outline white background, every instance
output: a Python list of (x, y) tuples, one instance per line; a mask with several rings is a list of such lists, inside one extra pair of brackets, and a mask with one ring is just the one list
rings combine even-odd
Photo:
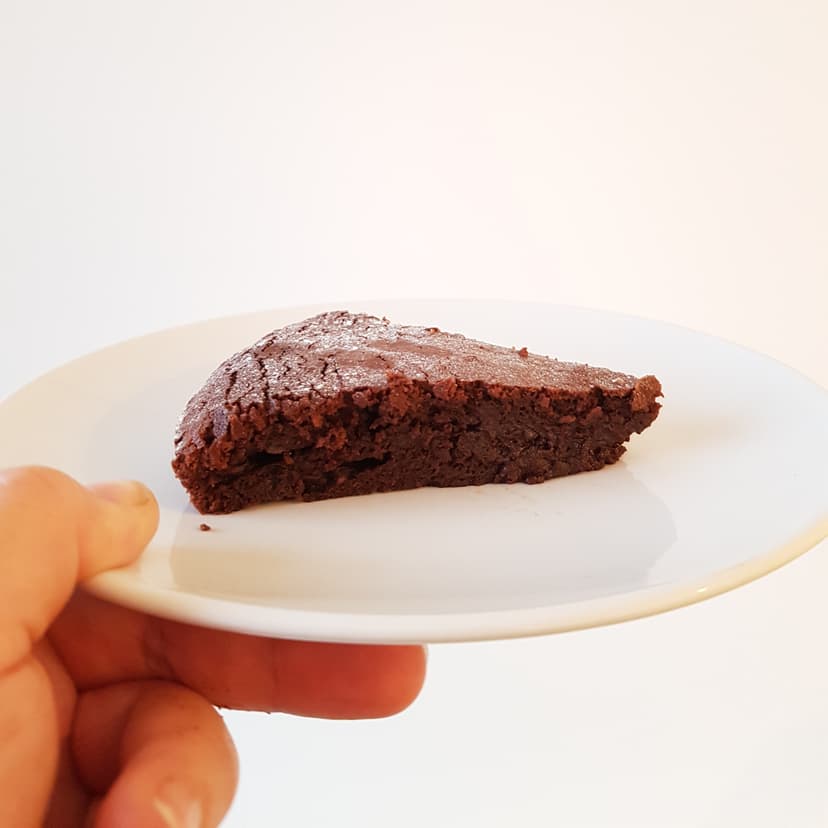
[[(270, 306), (382, 296), (476, 296), (542, 299), (625, 311), (687, 324), (765, 351), (828, 386), (828, 5), (823, 0), (506, 2), (155, 2), (0, 2), (0, 396), (68, 358), (123, 338), (185, 321)], [(521, 642), (432, 648), (429, 684), (414, 709), (392, 721), (336, 724), (239, 714), (229, 716), (242, 754), (243, 785), (227, 826), (477, 826), (818, 826), (828, 824), (828, 667), (826, 663), (828, 548), (825, 544), (773, 576), (706, 604), (614, 628)]]

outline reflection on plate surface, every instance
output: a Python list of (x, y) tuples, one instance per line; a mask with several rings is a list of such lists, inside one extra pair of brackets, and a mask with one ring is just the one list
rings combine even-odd
[[(197, 528), (204, 518), (189, 510), (182, 515), (170, 557), (171, 574), (179, 590), (249, 602), (334, 612), (451, 613), (460, 598), (464, 606), (477, 612), (505, 610), (593, 598), (648, 587), (650, 568), (676, 537), (668, 509), (620, 464), (602, 472), (614, 478), (590, 499), (588, 475), (549, 481), (541, 485), (489, 486), (449, 490), (433, 488), (303, 504), (275, 504), (209, 520), (213, 531), (206, 539)], [(610, 527), (618, 554), (608, 560), (589, 553), (601, 542)], [(412, 552), (404, 557), (389, 554), (389, 549), (402, 540)], [(359, 543), (343, 547), (342, 538), (359, 538)], [(220, 532), (228, 535), (227, 540), (210, 543)]]

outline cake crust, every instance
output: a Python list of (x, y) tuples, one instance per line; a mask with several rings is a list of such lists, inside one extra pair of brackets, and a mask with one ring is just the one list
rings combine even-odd
[(282, 500), (313, 500), (427, 486), (453, 486), (540, 481), (577, 472), (597, 469), (620, 458), (631, 435), (648, 427), (659, 413), (660, 382), (653, 376), (638, 377), (586, 365), (564, 362), (512, 348), (491, 345), (429, 327), (399, 326), (372, 316), (336, 310), (274, 331), (220, 365), (187, 405), (176, 432), (173, 468), (200, 513), (228, 513), (252, 504)]

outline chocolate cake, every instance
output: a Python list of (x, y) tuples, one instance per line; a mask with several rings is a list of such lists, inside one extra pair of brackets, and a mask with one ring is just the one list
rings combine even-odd
[(558, 476), (598, 469), (619, 459), (631, 434), (649, 427), (659, 412), (660, 383), (653, 375), (642, 378), (531, 354), (527, 350), (494, 346), (429, 327), (402, 327), (379, 318), (340, 311), (322, 314), (275, 331), (219, 366), (187, 406), (176, 433), (173, 469), (201, 513), (228, 513), (252, 504), (284, 500), (314, 500), (428, 486), (445, 487), (500, 483), (537, 483)]

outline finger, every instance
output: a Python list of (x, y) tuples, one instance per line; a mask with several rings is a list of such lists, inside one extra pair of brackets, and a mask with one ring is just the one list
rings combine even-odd
[(129, 679), (159, 678), (176, 680), (196, 690), (215, 705), (240, 709), (275, 711), (326, 718), (374, 718), (395, 714), (409, 705), (420, 692), (425, 676), (426, 655), (423, 647), (330, 644), (270, 639), (196, 627), (147, 616), (77, 593), (49, 634), (71, 674), (80, 687), (92, 687)]
[(157, 506), (150, 492), (138, 483), (108, 484), (93, 492), (58, 471), (44, 468), (30, 467), (0, 472), (0, 609), (0, 676), (24, 659), (72, 594), (76, 582), (105, 569), (125, 564), (137, 556), (154, 532), (157, 524)]
[[(40, 824), (58, 765), (58, 741), (68, 721), (72, 695), (69, 681), (48, 657), (48, 647), (37, 645), (48, 625), (72, 593), (77, 578), (132, 558), (154, 530), (155, 506), (143, 487), (122, 489), (112, 485), (95, 495), (64, 475), (48, 469), (30, 468), (0, 472), (0, 675), (0, 791), (15, 793), (0, 797), (0, 825), (26, 826)], [(140, 490), (147, 506), (119, 506), (113, 500), (128, 495), (133, 501)]]
[[(72, 772), (73, 766), (60, 745), (70, 732), (75, 700), (75, 689), (70, 678), (47, 642), (41, 641), (34, 649), (33, 653), (5, 674), (0, 684), (0, 826), (14, 826), (18, 828), (75, 825), (86, 807), (86, 799)], [(46, 811), (51, 799), (54, 809)]]
[(78, 773), (90, 790), (103, 795), (94, 818), (94, 828), (184, 828), (218, 825), (231, 803), (238, 777), (237, 757), (228, 733), (220, 717), (209, 703), (193, 692), (171, 682), (128, 682), (88, 692), (80, 696), (72, 738), (72, 747)]
[(0, 683), (0, 825), (30, 828), (41, 825), (58, 763), (58, 748), (59, 730), (58, 715), (52, 702), (52, 688), (43, 665), (33, 655), (16, 664), (13, 670), (7, 672)]

